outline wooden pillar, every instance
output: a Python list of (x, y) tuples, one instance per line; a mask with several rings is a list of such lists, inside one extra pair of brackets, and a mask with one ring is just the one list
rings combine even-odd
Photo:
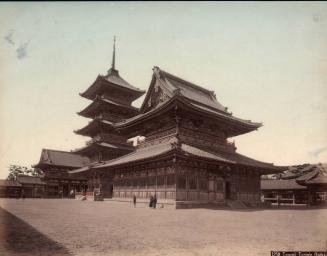
[(188, 169), (185, 174), (187, 174), (185, 176), (186, 184), (186, 188), (185, 186), (186, 190), (185, 188), (186, 194), (186, 201), (188, 201), (189, 197), (189, 174)]
[(293, 191), (293, 206), (295, 203), (295, 191)]

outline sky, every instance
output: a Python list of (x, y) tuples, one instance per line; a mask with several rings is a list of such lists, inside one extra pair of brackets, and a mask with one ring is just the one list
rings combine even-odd
[[(91, 102), (79, 96), (96, 78), (98, 74), (105, 74), (111, 64), (113, 36), (117, 35), (116, 50), (116, 67), (124, 79), (138, 88), (147, 90), (151, 79), (153, 66), (158, 66), (162, 69), (215, 92), (218, 100), (238, 117), (264, 123), (259, 130), (234, 138), (238, 152), (259, 160), (280, 165), (327, 162), (327, 3), (323, 2), (213, 2), (58, 2), (23, 2), (1, 2), (0, 10), (0, 178), (6, 178), (10, 164), (29, 166), (38, 162), (42, 148), (46, 148), (70, 151), (83, 146), (89, 138), (77, 135), (73, 131), (85, 126), (89, 120), (76, 114)], [(134, 106), (140, 106), (144, 97), (134, 102)]]

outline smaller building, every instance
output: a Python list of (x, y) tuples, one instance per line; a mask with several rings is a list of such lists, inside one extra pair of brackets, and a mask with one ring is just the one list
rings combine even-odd
[(265, 201), (274, 203), (278, 203), (305, 204), (312, 205), (327, 204), (327, 169), (325, 164), (303, 164), (305, 165), (292, 166), (285, 172), (274, 176), (279, 178), (277, 179), (266, 179), (261, 181), (261, 189), (264, 202)]
[(40, 198), (44, 196), (45, 187), (46, 183), (42, 181), (40, 177), (31, 176), (25, 175), (20, 175), (18, 176), (17, 177), (17, 181), (20, 185), (21, 183), (21, 195), (24, 195), (24, 197), (29, 198)]
[(298, 184), (295, 179), (287, 180), (275, 180), (271, 179), (269, 180), (261, 180), (261, 189), (264, 201), (267, 202), (275, 203), (298, 204), (308, 204), (308, 191), (307, 187)]
[(325, 166), (321, 165), (317, 165), (317, 168), (311, 172), (300, 177), (296, 180), (298, 184), (300, 184), (307, 187), (308, 193), (308, 198), (309, 204), (314, 205), (327, 204), (327, 172)]
[(0, 198), (19, 198), (21, 195), (21, 189), (22, 185), (16, 181), (8, 180), (0, 180)]
[(73, 177), (67, 172), (74, 169), (83, 167), (88, 166), (90, 162), (89, 158), (76, 153), (64, 151), (55, 150), (47, 149), (43, 149), (40, 158), (39, 163), (33, 166), (35, 168), (39, 168), (43, 173), (42, 181), (46, 183), (45, 188), (45, 197), (52, 198), (56, 198), (69, 197), (71, 191), (78, 192), (87, 191), (87, 179), (82, 176), (77, 177)]

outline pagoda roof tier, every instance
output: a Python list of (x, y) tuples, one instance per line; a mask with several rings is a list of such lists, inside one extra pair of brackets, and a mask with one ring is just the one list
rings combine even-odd
[(75, 133), (80, 135), (93, 137), (99, 133), (104, 130), (108, 131), (109, 130), (113, 130), (113, 126), (112, 128), (113, 123), (107, 120), (101, 119), (96, 118), (91, 121), (84, 127), (78, 130), (73, 131), (75, 132)]
[(126, 144), (126, 145), (121, 144), (117, 143), (113, 143), (105, 142), (94, 141), (86, 146), (75, 150), (74, 152), (85, 155), (92, 154), (94, 154), (95, 150), (99, 150), (101, 151), (117, 153), (117, 152), (128, 153), (135, 150), (136, 149), (132, 146)]
[(259, 123), (255, 123), (249, 120), (246, 120), (235, 117), (232, 115), (212, 108), (204, 105), (192, 102), (185, 98), (179, 94), (175, 94), (172, 98), (160, 103), (157, 107), (150, 110), (148, 112), (142, 113), (136, 116), (122, 121), (118, 123), (114, 123), (113, 126), (114, 127), (121, 131), (128, 130), (131, 136), (138, 132), (136, 126), (146, 122), (152, 121), (166, 113), (173, 110), (175, 111), (177, 107), (180, 111), (186, 111), (193, 114), (203, 115), (216, 121), (221, 125), (224, 124), (229, 127), (227, 133), (228, 137), (231, 137), (250, 132), (258, 129), (263, 124)]
[(183, 143), (179, 144), (177, 138), (171, 138), (170, 140), (164, 143), (144, 148), (139, 148), (135, 151), (131, 153), (115, 159), (106, 161), (103, 163), (96, 164), (93, 168), (97, 169), (106, 168), (114, 168), (120, 166), (128, 165), (129, 166), (147, 161), (157, 161), (162, 158), (169, 156), (179, 156), (193, 159), (194, 160), (202, 160), (217, 164), (231, 167), (235, 165), (254, 168), (263, 174), (274, 173), (280, 172), (286, 169), (286, 167), (275, 166), (272, 164), (258, 161), (237, 153), (216, 152), (212, 152)]
[(112, 69), (110, 69), (107, 75), (103, 76), (104, 75), (99, 75), (89, 88), (84, 92), (79, 94), (83, 97), (93, 100), (97, 95), (101, 95), (104, 92), (111, 89), (115, 89), (118, 90), (132, 101), (138, 98), (146, 92), (142, 90), (133, 86), (126, 81), (122, 78), (120, 76), (118, 70)]
[(108, 109), (112, 108), (116, 109), (119, 111), (129, 112), (128, 117), (134, 116), (138, 114), (139, 113), (139, 109), (135, 107), (128, 105), (123, 104), (107, 99), (103, 97), (96, 97), (95, 100), (84, 109), (82, 111), (78, 112), (78, 114), (85, 117), (92, 118), (99, 114), (102, 110), (107, 108)]
[(49, 149), (42, 149), (42, 151), (40, 159), (38, 164), (32, 166), (35, 168), (42, 168), (51, 166), (55, 166), (71, 168), (78, 168), (83, 166), (89, 164), (90, 161), (89, 158), (75, 153), (73, 152), (62, 151)]

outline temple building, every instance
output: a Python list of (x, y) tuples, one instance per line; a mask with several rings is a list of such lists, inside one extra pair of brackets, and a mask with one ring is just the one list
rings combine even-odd
[(267, 202), (282, 204), (297, 204), (318, 205), (327, 204), (327, 168), (326, 164), (320, 164), (307, 164), (295, 166), (290, 166), (286, 172), (277, 175), (271, 179), (263, 179), (261, 182), (261, 187), (263, 200)]
[(43, 174), (41, 178), (45, 182), (45, 186), (43, 194), (43, 197), (52, 198), (64, 197), (64, 198), (68, 197), (71, 190), (82, 192), (87, 190), (87, 180), (83, 177), (71, 177), (68, 171), (88, 165), (90, 162), (89, 158), (78, 154), (75, 154), (71, 152), (55, 150), (47, 149), (43, 149), (41, 155), (39, 162), (35, 165), (31, 166), (42, 170)]
[[(158, 67), (154, 67), (151, 83), (140, 108), (133, 107), (131, 103), (146, 92), (133, 86), (121, 77), (115, 67), (115, 44), (112, 65), (105, 76), (99, 75), (95, 81), (81, 96), (92, 101), (89, 105), (77, 114), (92, 119), (87, 125), (75, 132), (80, 135), (92, 137), (85, 147), (75, 150), (69, 154), (88, 159), (87, 163), (76, 168), (69, 168), (67, 174), (71, 180), (86, 180), (88, 192), (100, 191), (104, 197), (129, 201), (134, 195), (140, 200), (146, 201), (151, 196), (157, 195), (158, 202), (179, 206), (185, 204), (198, 204), (240, 202), (251, 206), (260, 203), (260, 176), (264, 174), (281, 173), (285, 168), (252, 159), (236, 152), (236, 145), (228, 139), (257, 130), (262, 124), (236, 117), (217, 101), (215, 93), (162, 70)], [(141, 136), (145, 139), (136, 146), (128, 142), (129, 138)]]

